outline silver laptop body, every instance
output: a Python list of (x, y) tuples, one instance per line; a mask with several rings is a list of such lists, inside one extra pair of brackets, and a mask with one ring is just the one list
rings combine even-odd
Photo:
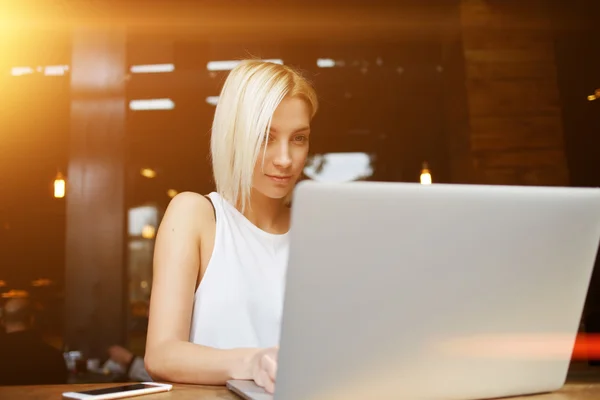
[(291, 242), (275, 396), (269, 396), (251, 382), (228, 382), (228, 387), (250, 400), (315, 400), (400, 399), (455, 400), (484, 399), (555, 391), (564, 385), (600, 238), (600, 190), (577, 188), (356, 182), (340, 184), (308, 182), (298, 185), (293, 203)]

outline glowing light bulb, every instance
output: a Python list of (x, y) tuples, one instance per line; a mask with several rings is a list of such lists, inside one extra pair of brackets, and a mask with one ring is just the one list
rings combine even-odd
[(66, 194), (66, 181), (63, 175), (59, 172), (58, 172), (56, 177), (54, 181), (54, 197), (57, 198), (64, 198)]
[(431, 174), (429, 170), (428, 165), (427, 163), (423, 163), (423, 164), (420, 177), (420, 183), (426, 185), (432, 184), (432, 179)]
[(156, 177), (157, 174), (156, 171), (150, 168), (143, 168), (140, 170), (140, 174), (145, 177), (151, 179), (155, 177)]
[(156, 229), (154, 226), (150, 225), (145, 225), (142, 230), (142, 237), (146, 239), (152, 239), (155, 237)]

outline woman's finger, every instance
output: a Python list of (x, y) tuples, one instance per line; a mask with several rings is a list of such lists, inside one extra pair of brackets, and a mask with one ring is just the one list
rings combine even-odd
[(254, 380), (256, 384), (264, 389), (269, 393), (273, 393), (274, 391), (274, 381), (270, 379), (270, 378), (267, 371), (263, 369), (261, 369), (257, 374)]
[(263, 368), (267, 373), (267, 374), (270, 379), (270, 380), (274, 381), (276, 380), (277, 366), (277, 362), (271, 357), (267, 355), (263, 358)]
[(265, 375), (264, 374), (265, 381), (263, 386), (265, 390), (269, 393), (273, 394), (274, 393), (275, 385), (275, 381), (272, 379), (270, 377), (267, 371), (264, 371)]

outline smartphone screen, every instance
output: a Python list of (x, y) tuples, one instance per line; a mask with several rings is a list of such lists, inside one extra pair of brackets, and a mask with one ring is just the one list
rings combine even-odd
[(90, 390), (86, 391), (78, 391), (77, 393), (89, 395), (101, 395), (119, 393), (124, 392), (145, 389), (150, 388), (154, 388), (158, 387), (154, 385), (138, 384), (130, 384), (132, 385), (127, 385), (108, 388)]

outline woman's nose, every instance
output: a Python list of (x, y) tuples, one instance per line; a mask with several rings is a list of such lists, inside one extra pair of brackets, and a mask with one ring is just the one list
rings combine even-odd
[(287, 168), (291, 165), (292, 161), (289, 149), (289, 147), (287, 144), (283, 144), (277, 149), (277, 153), (273, 161), (275, 165), (281, 168)]

